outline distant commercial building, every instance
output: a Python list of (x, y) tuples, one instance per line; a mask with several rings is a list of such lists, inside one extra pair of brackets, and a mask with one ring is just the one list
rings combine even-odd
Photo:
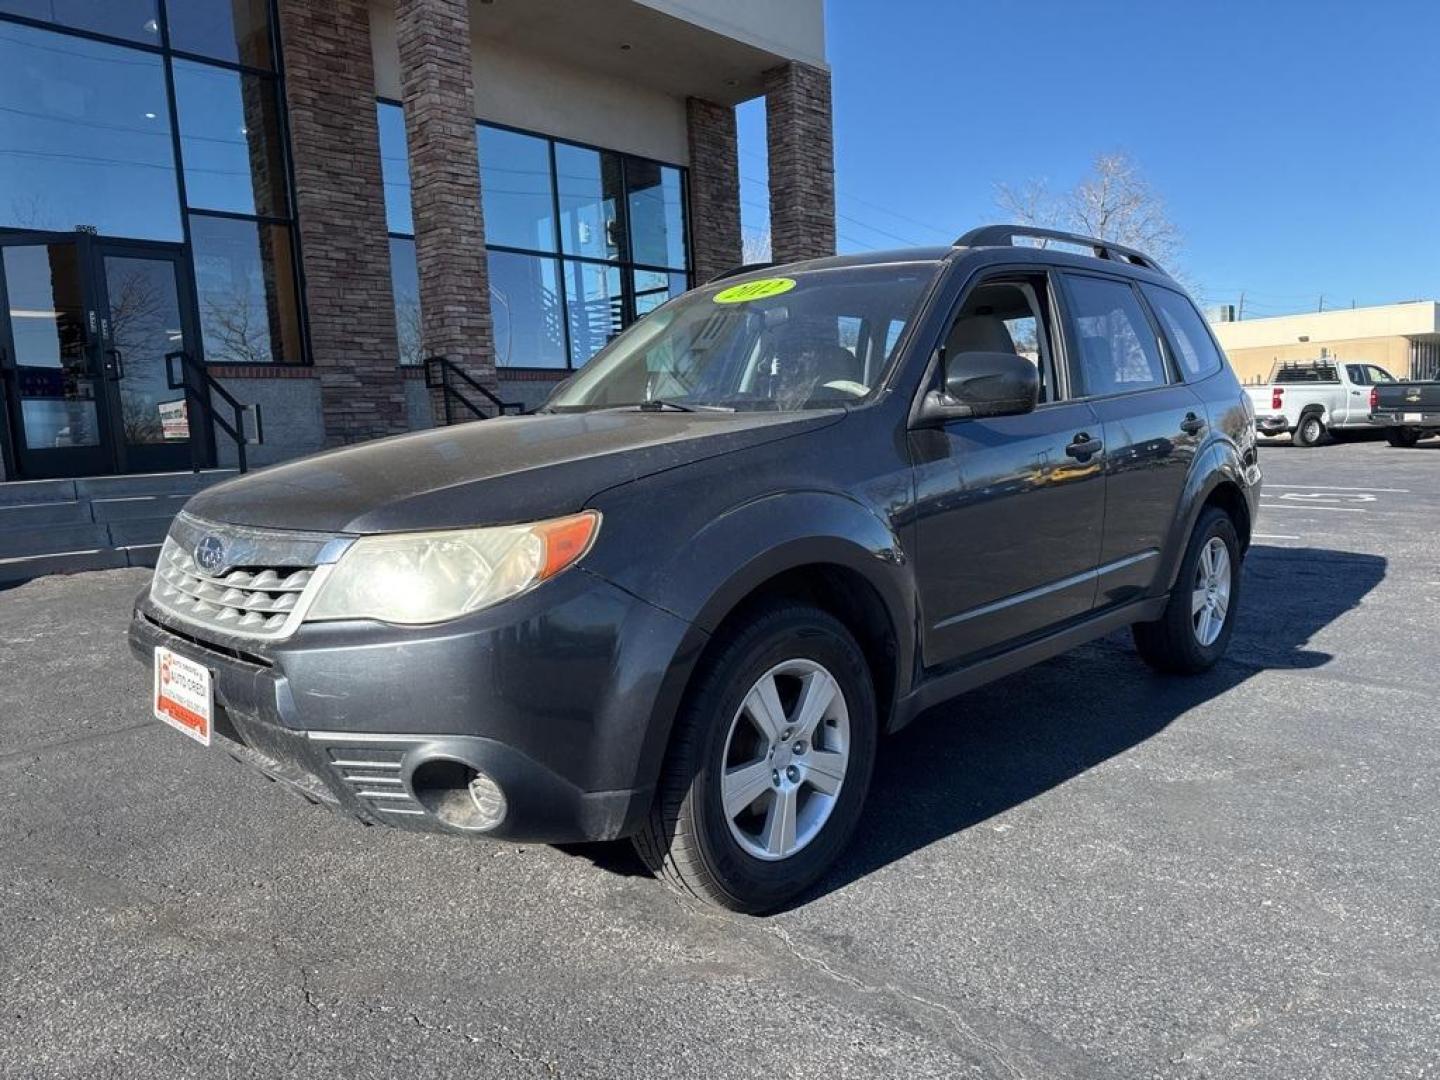
[(1440, 379), (1440, 302), (1415, 301), (1395, 304), (1238, 321), (1216, 321), (1211, 324), (1242, 382), (1265, 381), (1276, 361), (1301, 360), (1329, 357), (1377, 364), (1399, 378)]
[(188, 469), (196, 445), (207, 464), (234, 461), (235, 449), (166, 379), (186, 358), (245, 404), (263, 404), (267, 442), (251, 458), (263, 462), (443, 422), (442, 398), (422, 380), (421, 358), (443, 354), (467, 377), (507, 400), (532, 405), (621, 330), (667, 298), (742, 261), (735, 104), (761, 95), (767, 100), (771, 239), (778, 260), (833, 253), (835, 243), (832, 122), (822, 0), (0, 0), (0, 481)]

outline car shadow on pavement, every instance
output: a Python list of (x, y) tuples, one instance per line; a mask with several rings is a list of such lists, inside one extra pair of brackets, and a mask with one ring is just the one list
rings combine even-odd
[(835, 867), (796, 906), (844, 886), (945, 837), (980, 824), (1071, 779), (1159, 733), (1187, 711), (1226, 692), (1263, 670), (1320, 668), (1332, 660), (1331, 654), (1307, 647), (1314, 635), (1358, 604), (1385, 577), (1387, 562), (1382, 557), (1324, 549), (1255, 547), (1247, 559), (1238, 624), (1224, 660), (1206, 674), (1187, 678), (1156, 675), (1141, 662), (1124, 631), (928, 710), (899, 734), (882, 742), (870, 793), (854, 841)]
[[(900, 733), (881, 742), (871, 789), (855, 838), (833, 870), (788, 907), (802, 906), (954, 833), (973, 827), (1045, 792), (1157, 734), (1190, 709), (1219, 696), (1263, 670), (1319, 668), (1333, 660), (1332, 654), (1307, 648), (1311, 637), (1355, 606), (1384, 579), (1387, 563), (1382, 557), (1324, 549), (1255, 546), (1247, 557), (1237, 627), (1224, 660), (1208, 673), (1188, 678), (1154, 675), (1135, 654), (1127, 631), (1116, 634), (928, 710)], [(566, 844), (559, 849), (612, 873), (630, 876), (648, 873), (629, 842)]]

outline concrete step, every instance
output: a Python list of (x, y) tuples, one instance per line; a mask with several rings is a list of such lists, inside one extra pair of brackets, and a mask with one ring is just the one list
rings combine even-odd
[(75, 480), (65, 479), (61, 480), (13, 481), (0, 483), (0, 506), (16, 506), (33, 504), (76, 501)]
[(69, 573), (120, 568), (132, 565), (148, 565), (144, 563), (131, 562), (128, 551), (107, 548), (15, 558), (0, 558), (0, 585), (11, 585), (49, 574)]
[[(91, 518), (96, 522), (111, 522), (164, 517), (167, 521), (174, 516), (191, 496), (187, 494), (166, 494), (126, 496), (115, 498), (93, 498), (89, 504)], [(5, 520), (4, 513), (0, 510), (0, 528), (4, 528)]]
[(76, 497), (96, 499), (108, 499), (147, 495), (192, 494), (221, 481), (237, 475), (236, 470), (216, 469), (198, 473), (186, 472), (94, 477), (75, 479)]
[(84, 524), (92, 521), (90, 506), (85, 502), (77, 500), (65, 502), (53, 502), (7, 505), (0, 504), (0, 534), (11, 529), (28, 528), (53, 525)]
[(0, 533), (0, 558), (11, 558), (90, 550), (113, 546), (107, 525), (85, 524), (43, 526), (7, 529)]
[(148, 567), (153, 568), (156, 564), (162, 545), (156, 542), (155, 544), (139, 545), (128, 547), (122, 549), (127, 556), (129, 565), (133, 567)]
[(145, 545), (156, 545), (162, 543), (174, 516), (163, 516), (152, 518), (111, 522), (106, 527), (109, 533), (109, 546), (120, 548)]

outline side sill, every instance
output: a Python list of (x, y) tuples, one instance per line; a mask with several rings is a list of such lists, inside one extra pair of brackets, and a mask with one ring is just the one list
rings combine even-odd
[(1096, 614), (1079, 623), (1023, 643), (1004, 652), (933, 676), (918, 686), (898, 702), (889, 730), (897, 732), (923, 711), (983, 685), (997, 680), (1134, 623), (1153, 621), (1162, 615), (1169, 598), (1168, 593), (1158, 597), (1145, 598)]

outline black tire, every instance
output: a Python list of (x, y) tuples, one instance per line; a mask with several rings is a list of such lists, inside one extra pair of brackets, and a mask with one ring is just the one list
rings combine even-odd
[[(740, 912), (759, 913), (775, 909), (813, 884), (834, 861), (851, 837), (868, 791), (876, 745), (877, 714), (872, 679), (863, 653), (842, 622), (815, 607), (791, 602), (757, 609), (715, 643), (699, 671), (676, 720), (651, 813), (633, 841), (639, 856), (660, 879), (678, 892)], [(721, 800), (721, 782), (732, 725), (752, 687), (778, 665), (794, 660), (819, 664), (835, 678), (849, 715), (848, 765), (828, 816), (812, 839), (788, 857), (769, 862), (748, 852), (733, 834)], [(756, 806), (764, 804), (767, 793), (758, 796)]]
[(1414, 428), (1406, 427), (1388, 427), (1385, 431), (1387, 442), (1393, 447), (1407, 448), (1414, 447), (1420, 439), (1420, 432)]
[[(1132, 634), (1137, 650), (1144, 661), (1155, 670), (1169, 674), (1197, 674), (1212, 667), (1225, 652), (1233, 632), (1241, 591), (1241, 550), (1234, 524), (1225, 511), (1209, 506), (1201, 514), (1194, 528), (1164, 613), (1159, 620), (1132, 625)], [(1216, 537), (1223, 542), (1228, 553), (1230, 583), (1228, 607), (1218, 635), (1211, 643), (1205, 644), (1198, 639), (1193, 604), (1197, 571), (1205, 547)]]
[(1319, 413), (1310, 413), (1302, 416), (1293, 434), (1293, 441), (1294, 445), (1308, 448), (1320, 445), (1326, 439), (1327, 429)]

